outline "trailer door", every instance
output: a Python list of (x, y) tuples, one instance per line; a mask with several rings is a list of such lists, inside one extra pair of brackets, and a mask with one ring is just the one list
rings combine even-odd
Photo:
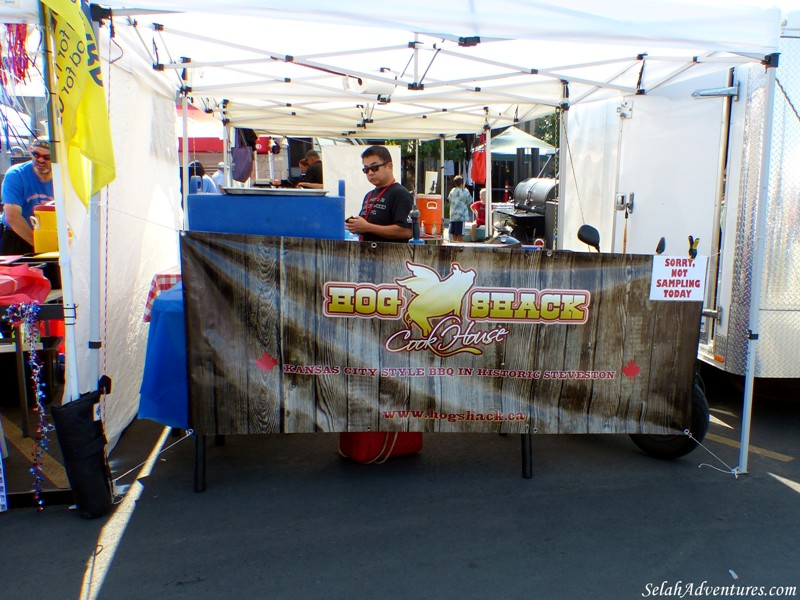
[[(616, 207), (614, 220), (613, 249), (618, 252), (653, 254), (660, 238), (666, 238), (666, 255), (688, 256), (690, 237), (700, 240), (697, 249), (699, 255), (714, 256), (719, 233), (719, 213), (724, 165), (724, 146), (727, 136), (727, 119), (725, 115), (725, 100), (720, 98), (692, 99), (692, 93), (698, 90), (727, 86), (727, 71), (722, 71), (662, 86), (644, 95), (628, 96), (620, 107), (620, 141)], [(713, 276), (707, 283), (707, 290), (714, 290)]]

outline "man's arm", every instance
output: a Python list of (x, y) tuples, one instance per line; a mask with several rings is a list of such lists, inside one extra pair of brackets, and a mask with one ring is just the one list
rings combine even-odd
[(359, 216), (351, 218), (346, 222), (345, 226), (347, 230), (353, 233), (361, 234), (368, 233), (388, 239), (407, 240), (411, 238), (412, 234), (411, 228), (395, 224), (385, 225), (380, 225), (371, 223)]
[(30, 244), (33, 245), (33, 230), (29, 222), (22, 216), (22, 206), (11, 204), (3, 204), (3, 211), (5, 220), (16, 234)]
[(323, 184), (321, 183), (314, 183), (303, 181), (302, 181), (297, 184), (297, 187), (301, 188), (318, 189), (323, 189)]

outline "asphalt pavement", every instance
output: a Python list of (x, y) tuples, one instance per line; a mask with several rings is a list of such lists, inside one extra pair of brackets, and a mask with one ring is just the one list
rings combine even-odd
[(754, 406), (749, 473), (736, 477), (730, 470), (737, 465), (742, 390), (718, 377), (707, 386), (713, 419), (704, 445), (682, 459), (664, 462), (645, 455), (624, 435), (533, 436), (533, 479), (521, 478), (520, 437), (485, 434), (426, 434), (422, 453), (376, 465), (358, 465), (338, 456), (336, 434), (227, 437), (224, 445), (207, 444), (207, 491), (194, 492), (194, 441), (149, 421), (134, 421), (110, 457), (116, 478), (151, 457), (147, 464), (117, 481), (124, 495), (110, 517), (84, 520), (65, 505), (13, 509), (0, 515), (0, 597), (4, 600), (141, 599), (472, 599), (587, 598), (617, 600), (653, 597), (800, 597), (800, 463), (800, 398), (795, 387), (759, 389)]

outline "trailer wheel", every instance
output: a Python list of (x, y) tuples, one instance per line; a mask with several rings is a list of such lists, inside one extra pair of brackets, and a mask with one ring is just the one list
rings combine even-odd
[(660, 459), (674, 459), (685, 455), (695, 449), (704, 438), (708, 429), (709, 419), (709, 407), (704, 393), (699, 384), (694, 383), (690, 429), (693, 439), (683, 433), (675, 435), (635, 434), (630, 436), (634, 443), (647, 454)]

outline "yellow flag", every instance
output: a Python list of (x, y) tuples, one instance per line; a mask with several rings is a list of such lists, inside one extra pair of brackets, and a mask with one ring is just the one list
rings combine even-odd
[(53, 29), (55, 62), (58, 107), (60, 112), (64, 143), (67, 149), (70, 178), (77, 195), (88, 208), (89, 197), (112, 181), (116, 175), (109, 120), (104, 94), (98, 49), (90, 21), (88, 4), (83, 0), (41, 0), (54, 13), (50, 25)]

